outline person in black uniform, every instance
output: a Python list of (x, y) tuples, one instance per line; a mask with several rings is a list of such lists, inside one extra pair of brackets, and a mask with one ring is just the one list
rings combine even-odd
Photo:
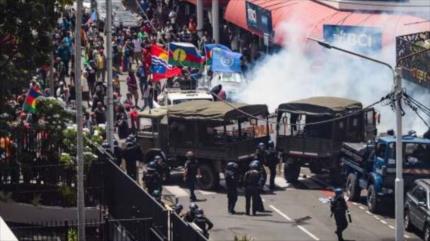
[(257, 196), (256, 203), (257, 211), (261, 212), (265, 212), (265, 211), (261, 196), (260, 194), (264, 192), (264, 188), (267, 177), (266, 171), (265, 171), (264, 167), (259, 160), (255, 160), (251, 162), (251, 165), (253, 165), (257, 167), (257, 169), (256, 169), (259, 173), (260, 177), (258, 181), (257, 191)]
[(269, 177), (270, 183), (270, 187), (269, 185), (270, 190), (274, 190), (276, 186), (275, 185), (276, 169), (277, 165), (279, 162), (278, 155), (274, 147), (274, 145), (273, 141), (270, 140), (268, 143), (266, 153), (266, 163), (270, 171), (270, 179)]
[(255, 159), (256, 159), (263, 163), (266, 163), (266, 157), (265, 144), (262, 142), (260, 142), (257, 147), (255, 154)]
[(195, 160), (194, 155), (192, 151), (188, 151), (186, 154), (185, 171), (184, 176), (184, 180), (190, 192), (190, 201), (195, 202), (197, 199), (194, 192), (195, 188), (195, 185), (197, 181), (197, 175), (199, 175), (198, 163), (196, 159)]
[(231, 215), (236, 213), (234, 209), (238, 198), (237, 186), (238, 184), (238, 164), (234, 162), (229, 162), (226, 167), (225, 177), (227, 189), (228, 207), (228, 211)]
[(121, 165), (122, 159), (122, 152), (121, 148), (120, 148), (117, 140), (114, 140), (114, 151), (113, 155), (115, 159), (114, 160), (115, 162), (118, 166)]
[(196, 213), (195, 217), (193, 221), (202, 231), (204, 236), (209, 239), (209, 235), (208, 231), (214, 227), (213, 223), (204, 215), (204, 211), (202, 209), (198, 209)]
[(193, 202), (191, 202), (189, 206), (189, 211), (186, 212), (183, 217), (184, 221), (188, 222), (192, 222), (194, 219), (196, 215), (197, 210), (199, 209), (197, 204)]
[(136, 168), (136, 161), (140, 161), (142, 154), (140, 148), (137, 144), (136, 139), (133, 135), (129, 135), (126, 140), (126, 148), (123, 154), (125, 161), (126, 159), (126, 164), (127, 174), (135, 180), (136, 180), (137, 169)]
[(250, 169), (245, 173), (244, 178), (245, 191), (246, 205), (246, 214), (250, 216), (251, 198), (252, 200), (252, 214), (255, 215), (257, 211), (257, 206), (258, 192), (258, 183), (260, 179), (260, 174), (258, 170), (258, 165), (254, 164), (256, 163), (251, 163), (249, 167)]
[[(155, 166), (156, 170), (159, 174), (162, 180), (166, 180), (168, 178), (169, 174), (169, 169), (167, 165), (167, 164), (160, 155), (156, 155), (154, 158)], [(165, 179), (162, 178), (164, 177)]]
[(154, 162), (150, 162), (147, 167), (147, 171), (144, 173), (143, 180), (145, 185), (147, 189), (147, 192), (151, 194), (154, 193), (155, 190), (159, 190), (161, 194), (162, 186), (162, 181), (160, 176), (156, 169), (156, 165)]
[(336, 189), (335, 190), (335, 196), (331, 199), (330, 206), (331, 212), (331, 216), (335, 215), (334, 216), (336, 224), (336, 229), (335, 233), (336, 233), (338, 237), (338, 241), (344, 241), (342, 234), (343, 231), (347, 228), (348, 224), (347, 218), (346, 215), (348, 211), (348, 208), (345, 200), (343, 196), (343, 192), (342, 189), (338, 188)]

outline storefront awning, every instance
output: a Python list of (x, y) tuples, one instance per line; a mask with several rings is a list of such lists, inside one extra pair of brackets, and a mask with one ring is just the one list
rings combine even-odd
[[(212, 4), (212, 0), (203, 0), (204, 9), (205, 8), (211, 8)], [(226, 6), (229, 1), (230, 0), (219, 0), (219, 5), (220, 7), (225, 6)], [(197, 0), (181, 0), (183, 1), (191, 3), (195, 5), (197, 4)]]
[[(282, 44), (286, 38), (297, 37), (304, 39), (308, 37), (323, 39), (323, 35), (324, 25), (372, 27), (380, 30), (382, 34), (382, 46), (394, 43), (396, 36), (425, 31), (430, 31), (430, 20), (425, 19), (408, 15), (370, 12), (362, 12), (340, 11), (310, 0), (249, 0), (247, 1), (271, 11), (273, 29), (275, 34), (274, 38), (274, 42), (278, 44)], [(235, 0), (229, 2), (226, 9), (224, 18), (228, 21), (242, 28), (261, 36), (262, 34), (253, 30), (248, 27), (246, 9), (246, 0)]]

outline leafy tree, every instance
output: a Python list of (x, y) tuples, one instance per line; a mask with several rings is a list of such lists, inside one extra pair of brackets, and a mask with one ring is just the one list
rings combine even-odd
[(0, 111), (4, 106), (5, 100), (12, 94), (20, 93), (23, 87), (27, 86), (29, 81), (34, 74), (37, 68), (50, 63), (49, 55), (52, 50), (51, 32), (55, 27), (60, 11), (64, 8), (66, 4), (72, 4), (74, 0), (0, 0), (0, 101)]

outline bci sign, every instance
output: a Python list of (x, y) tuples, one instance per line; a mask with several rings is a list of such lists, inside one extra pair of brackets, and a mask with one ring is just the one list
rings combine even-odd
[(379, 28), (369, 27), (354, 26), (338, 25), (324, 25), (323, 28), (324, 41), (331, 43), (345, 45), (356, 50), (364, 52), (378, 51), (382, 49), (382, 33)]

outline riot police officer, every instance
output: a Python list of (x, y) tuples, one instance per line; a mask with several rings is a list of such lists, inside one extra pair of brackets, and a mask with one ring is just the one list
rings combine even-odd
[(238, 198), (237, 186), (238, 184), (238, 164), (234, 162), (229, 162), (226, 167), (225, 176), (227, 190), (228, 206), (228, 212), (231, 214), (235, 214), (235, 210), (234, 210), (236, 202)]
[(162, 186), (162, 181), (160, 176), (156, 169), (156, 166), (155, 162), (150, 162), (147, 167), (147, 170), (144, 175), (143, 178), (144, 183), (147, 189), (148, 193), (152, 194), (155, 190), (159, 190), (161, 194)]
[(259, 166), (252, 162), (249, 166), (250, 169), (245, 173), (244, 178), (245, 191), (246, 207), (246, 214), (250, 216), (251, 198), (252, 200), (252, 214), (255, 215), (257, 211), (258, 207), (257, 208), (258, 196), (259, 192), (258, 187), (260, 178), (260, 174), (258, 170)]
[(126, 164), (127, 174), (135, 180), (136, 180), (137, 169), (136, 167), (137, 161), (140, 161), (142, 154), (140, 149), (136, 142), (136, 139), (134, 135), (129, 135), (126, 140), (126, 147), (123, 153), (124, 159), (126, 160)]
[(276, 150), (275, 150), (273, 141), (270, 140), (268, 143), (266, 153), (266, 163), (270, 171), (270, 176), (269, 181), (270, 179), (270, 184), (269, 188), (273, 191), (275, 188), (275, 187), (276, 167), (279, 162), (278, 156)]
[(263, 166), (259, 160), (255, 160), (251, 162), (251, 165), (255, 166), (258, 168), (256, 169), (259, 173), (260, 177), (258, 181), (257, 191), (258, 189), (256, 203), (257, 211), (264, 212), (266, 212), (265, 211), (261, 196), (260, 194), (264, 192), (264, 188), (267, 176), (266, 172)]
[(187, 222), (192, 222), (194, 220), (196, 213), (199, 208), (197, 204), (193, 202), (191, 202), (189, 206), (189, 210), (184, 214), (183, 219)]
[(265, 145), (263, 142), (260, 142), (257, 147), (255, 154), (255, 159), (259, 160), (260, 162), (264, 163), (266, 162), (266, 158)]
[(154, 161), (156, 170), (159, 174), (162, 180), (166, 180), (168, 178), (169, 174), (169, 169), (166, 163), (160, 155), (156, 155), (154, 158)]
[(335, 195), (331, 200), (330, 202), (331, 216), (335, 215), (334, 216), (336, 224), (336, 229), (335, 234), (336, 232), (339, 241), (344, 241), (342, 234), (343, 231), (347, 228), (348, 224), (346, 215), (348, 211), (348, 208), (345, 200), (343, 196), (343, 192), (341, 188), (336, 188), (335, 191)]
[(202, 231), (203, 235), (207, 238), (209, 238), (209, 234), (208, 231), (214, 226), (212, 222), (204, 215), (204, 211), (202, 209), (198, 209), (196, 213), (195, 217), (193, 221)]
[(190, 201), (195, 202), (197, 199), (194, 192), (195, 188), (195, 185), (197, 181), (197, 176), (199, 171), (198, 167), (198, 163), (197, 161), (194, 157), (194, 155), (192, 151), (188, 151), (186, 154), (185, 170), (184, 175), (184, 180), (190, 192)]

